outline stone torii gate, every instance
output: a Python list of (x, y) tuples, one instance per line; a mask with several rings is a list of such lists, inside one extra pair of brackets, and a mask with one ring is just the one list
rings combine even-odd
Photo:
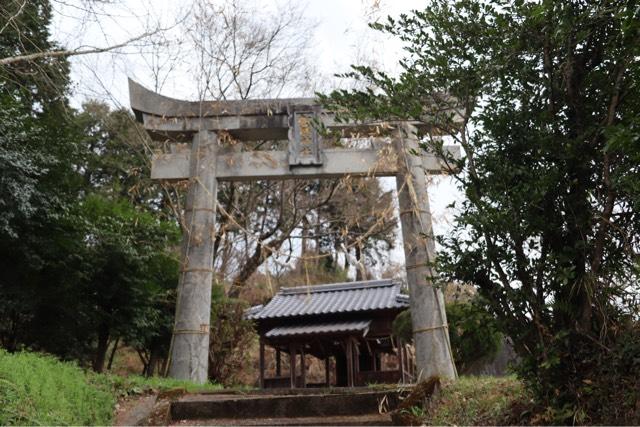
[[(319, 123), (326, 129), (339, 132), (346, 137), (374, 132), (381, 125), (374, 123), (344, 123), (336, 121), (332, 114), (322, 110), (314, 99), (286, 99), (190, 102), (172, 99), (148, 90), (129, 79), (130, 103), (137, 119), (154, 140), (175, 142), (170, 153), (153, 155), (152, 164), (152, 180), (190, 180), (186, 204), (180, 280), (179, 284), (169, 372), (170, 377), (204, 383), (207, 379), (211, 293), (213, 274), (213, 249), (218, 181), (231, 181), (379, 176), (396, 176), (416, 356), (416, 367), (421, 379), (436, 376), (455, 379), (456, 373), (450, 346), (443, 296), (439, 288), (432, 286), (433, 271), (430, 263), (434, 260), (435, 249), (425, 174), (443, 174), (447, 170), (433, 154), (419, 156), (411, 154), (421, 152), (415, 130), (429, 126), (421, 122), (402, 122), (396, 124), (391, 147), (356, 149), (337, 148), (322, 149), (323, 132), (318, 131)], [(263, 140), (288, 140), (288, 151), (241, 151), (241, 143), (229, 148), (220, 146), (218, 135), (223, 132), (240, 141)], [(459, 156), (458, 146), (444, 147), (455, 156)]]

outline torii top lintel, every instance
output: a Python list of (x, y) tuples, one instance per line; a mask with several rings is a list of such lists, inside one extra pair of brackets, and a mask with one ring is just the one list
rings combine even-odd
[[(163, 141), (190, 142), (199, 131), (226, 132), (238, 140), (288, 140), (288, 149), (284, 151), (245, 151), (221, 150), (217, 156), (216, 177), (220, 180), (284, 179), (304, 178), (326, 178), (346, 176), (394, 176), (397, 171), (395, 154), (389, 147), (360, 149), (334, 148), (322, 148), (322, 136), (311, 119), (322, 123), (325, 128), (341, 131), (344, 137), (363, 136), (382, 129), (382, 123), (340, 123), (334, 120), (333, 114), (323, 111), (320, 105), (312, 98), (193, 102), (177, 100), (163, 96), (147, 89), (133, 81), (129, 80), (131, 106), (137, 118), (143, 125), (152, 138)], [(191, 149), (173, 143), (171, 153), (155, 153), (152, 159), (152, 178), (162, 180), (183, 180), (191, 175)], [(448, 170), (442, 160), (431, 154), (424, 154), (423, 161), (426, 172), (433, 174), (443, 174)], [(454, 157), (459, 157), (459, 147), (446, 145), (446, 150)], [(421, 122), (410, 122), (418, 128), (427, 126)]]
[(179, 100), (156, 93), (129, 79), (129, 88), (131, 106), (138, 118), (142, 114), (171, 118), (187, 118), (210, 117), (239, 116), (274, 115), (288, 114), (288, 107), (296, 107), (306, 109), (310, 109), (318, 105), (313, 98), (292, 98), (247, 100), (191, 101)]
[[(381, 126), (381, 122), (359, 123), (345, 123), (336, 121), (333, 114), (322, 109), (314, 98), (298, 98), (210, 101), (187, 101), (175, 99), (158, 94), (129, 79), (130, 104), (138, 120), (154, 139), (164, 140), (169, 138), (177, 142), (186, 142), (191, 141), (193, 133), (200, 130), (225, 131), (240, 140), (287, 139), (287, 133), (290, 127), (290, 117), (293, 113), (312, 114), (322, 117), (322, 124), (329, 129), (343, 131), (345, 136), (358, 134), (363, 135), (374, 131)], [(427, 129), (427, 123), (412, 121), (412, 125), (421, 130)]]

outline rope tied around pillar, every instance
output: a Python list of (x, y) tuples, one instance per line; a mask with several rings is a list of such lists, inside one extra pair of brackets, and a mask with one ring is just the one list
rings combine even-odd
[(416, 269), (422, 267), (429, 267), (425, 264), (415, 264), (413, 265), (408, 265), (404, 268), (407, 270), (409, 270)]
[(185, 268), (180, 270), (181, 273), (196, 272), (201, 272), (214, 273), (214, 269), (210, 268)]
[(414, 336), (416, 334), (422, 333), (431, 332), (435, 330), (442, 329), (448, 329), (448, 325), (447, 324), (443, 324), (438, 326), (422, 328), (413, 331)]
[(173, 330), (173, 334), (193, 334), (204, 335), (208, 335), (210, 334), (209, 325), (205, 325), (207, 326), (207, 330), (206, 331), (197, 329), (175, 329)]
[(404, 215), (414, 213), (412, 214), (424, 213), (430, 215), (430, 213), (428, 210), (418, 209), (409, 209), (407, 210), (403, 210), (399, 212), (399, 215), (402, 216)]
[(216, 209), (212, 208), (188, 208), (184, 209), (185, 212), (189, 212), (204, 211), (214, 213), (216, 213)]

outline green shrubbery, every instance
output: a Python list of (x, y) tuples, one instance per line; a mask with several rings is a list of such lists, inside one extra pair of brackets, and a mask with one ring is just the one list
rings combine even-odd
[(500, 350), (504, 336), (498, 330), (498, 325), (496, 320), (483, 305), (479, 297), (469, 302), (458, 302), (447, 304), (446, 308), (447, 318), (452, 349), (457, 368), (460, 373), (468, 372), (468, 368), (475, 362), (490, 361)]
[(636, 322), (611, 333), (611, 345), (604, 347), (599, 351), (593, 351), (592, 342), (585, 338), (568, 333), (559, 334), (554, 337), (553, 345), (547, 348), (548, 356), (547, 363), (536, 357), (524, 357), (517, 367), (517, 371), (527, 387), (539, 400), (553, 403), (536, 408), (531, 423), (540, 424), (555, 424), (562, 420), (568, 420), (573, 424), (637, 425), (640, 421), (640, 330), (640, 325)]
[[(446, 305), (446, 311), (449, 328), (451, 344), (456, 366), (459, 372), (463, 373), (475, 362), (491, 359), (500, 349), (503, 335), (498, 331), (497, 322), (483, 305), (481, 299), (476, 298), (468, 302), (454, 302)], [(412, 327), (410, 315), (410, 311), (406, 310), (398, 315), (393, 324), (393, 333), (407, 342), (412, 342)]]

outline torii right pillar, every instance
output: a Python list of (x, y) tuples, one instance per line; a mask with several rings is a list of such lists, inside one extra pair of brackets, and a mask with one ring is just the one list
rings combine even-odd
[(450, 345), (443, 293), (435, 284), (435, 272), (432, 264), (435, 259), (435, 244), (432, 231), (432, 221), (428, 197), (426, 175), (422, 157), (418, 155), (421, 151), (414, 127), (406, 123), (400, 125), (394, 143), (398, 161), (396, 183), (398, 196), (408, 284), (410, 295), (410, 308), (416, 357), (416, 382), (434, 377), (445, 378), (456, 378), (457, 374)]

